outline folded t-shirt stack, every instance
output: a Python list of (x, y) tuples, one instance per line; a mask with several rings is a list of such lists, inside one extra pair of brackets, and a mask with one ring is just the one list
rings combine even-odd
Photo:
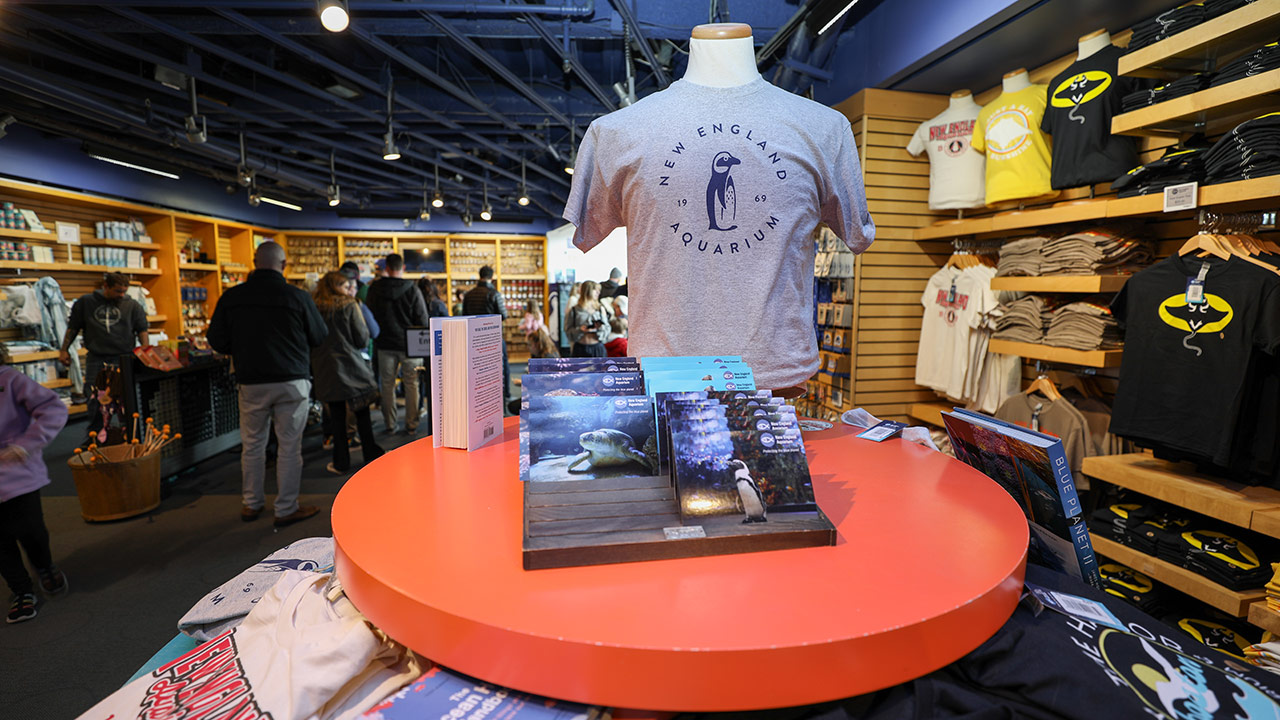
[(1035, 295), (1027, 295), (999, 306), (1002, 313), (996, 321), (996, 331), (992, 338), (1019, 342), (1038, 343), (1043, 342), (1046, 320), (1047, 304), (1045, 298)]
[(1254, 0), (1203, 0), (1202, 4), (1204, 11), (1204, 19), (1207, 21), (1256, 1)]
[(1189, 4), (1172, 9), (1134, 25), (1131, 39), (1128, 48), (1128, 53), (1160, 41), (1203, 22), (1206, 14), (1203, 6), (1199, 4)]
[(1029, 237), (1006, 243), (1000, 247), (996, 276), (1036, 276), (1040, 274), (1041, 256), (1041, 250), (1047, 238), (1041, 237)]
[(1122, 335), (1105, 299), (1092, 299), (1063, 305), (1054, 311), (1043, 342), (1047, 345), (1082, 350), (1114, 349), (1122, 346)]
[(1203, 182), (1205, 178), (1204, 159), (1205, 149), (1176, 146), (1171, 148), (1160, 158), (1130, 171), (1113, 182), (1110, 188), (1123, 198), (1162, 192), (1167, 186), (1189, 182)]
[(1176, 98), (1194, 93), (1210, 87), (1216, 76), (1213, 72), (1204, 72), (1184, 76), (1165, 84), (1152, 88), (1146, 88), (1126, 94), (1121, 99), (1121, 112), (1128, 112)]
[(1112, 562), (1099, 563), (1098, 568), (1105, 592), (1123, 599), (1150, 614), (1163, 614), (1167, 602), (1164, 589), (1156, 585), (1151, 578), (1127, 566)]
[(1122, 502), (1099, 508), (1086, 521), (1091, 532), (1134, 549), (1147, 555), (1158, 556), (1160, 542), (1170, 543), (1172, 536), (1191, 525), (1190, 514), (1143, 498)]
[(1252, 53), (1237, 59), (1218, 69), (1212, 82), (1212, 86), (1218, 86), (1275, 69), (1280, 67), (1280, 43), (1272, 43), (1259, 48)]
[(1244, 122), (1222, 136), (1204, 155), (1206, 174), (1206, 185), (1280, 174), (1280, 113), (1271, 113)]
[(1124, 239), (1104, 231), (1092, 230), (1065, 235), (1045, 242), (1042, 252), (1041, 274), (1098, 274), (1102, 272), (1132, 272), (1150, 263), (1152, 256), (1152, 249), (1147, 243)]

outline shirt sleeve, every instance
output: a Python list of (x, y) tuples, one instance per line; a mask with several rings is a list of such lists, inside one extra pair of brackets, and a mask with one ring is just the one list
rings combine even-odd
[(73, 303), (68, 320), (68, 330), (79, 332), (83, 330), (84, 326), (85, 303), (83, 299), (78, 299)]
[(312, 298), (304, 292), (302, 296), (303, 302), (304, 324), (309, 346), (313, 348), (319, 347), (328, 337), (328, 329)]
[(1127, 297), (1130, 283), (1126, 283), (1110, 302), (1109, 308), (1113, 316), (1119, 324), (1122, 332), (1126, 323), (1127, 303)]
[(984, 121), (981, 115), (974, 124), (970, 144), (971, 148), (977, 152), (985, 154), (984, 125)]
[(149, 331), (149, 322), (145, 310), (139, 302), (132, 301), (132, 319), (133, 323), (132, 327), (135, 335), (140, 333)]
[(918, 156), (926, 150), (925, 144), (924, 135), (927, 129), (927, 123), (922, 123), (916, 130), (906, 148), (907, 152), (914, 156)]
[(1280, 349), (1280, 286), (1273, 285), (1270, 291), (1263, 295), (1261, 310), (1257, 326), (1257, 336), (1255, 340), (1256, 345), (1269, 354), (1275, 355)]
[(842, 123), (839, 138), (839, 147), (822, 189), (823, 195), (820, 202), (821, 220), (833, 230), (855, 254), (864, 252), (873, 242), (875, 235), (875, 225), (867, 208), (861, 168), (851, 129), (847, 123)]
[(380, 333), (380, 328), (369, 308), (364, 304), (360, 302), (360, 310), (371, 338), (377, 338)]
[(611, 186), (612, 175), (602, 164), (609, 153), (607, 147), (600, 153), (598, 125), (592, 122), (578, 149), (570, 194), (562, 217), (575, 226), (574, 245), (585, 252), (597, 245), (616, 228), (625, 224), (622, 215), (621, 187)]
[(54, 391), (44, 387), (39, 383), (18, 373), (10, 386), (14, 403), (23, 407), (29, 415), (30, 419), (24, 432), (10, 442), (22, 448), (30, 455), (38, 455), (52, 440), (65, 425), (68, 417), (68, 410)]

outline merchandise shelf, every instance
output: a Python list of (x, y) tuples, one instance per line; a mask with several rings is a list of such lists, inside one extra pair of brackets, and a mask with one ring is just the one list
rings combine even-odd
[(96, 246), (144, 250), (158, 250), (161, 246), (157, 243), (135, 242), (95, 238), (91, 240), (82, 240), (80, 245), (89, 246)]
[(1255, 511), (1251, 519), (1250, 529), (1268, 536), (1280, 538), (1280, 508), (1274, 509), (1262, 509)]
[(992, 290), (1000, 290), (1036, 293), (1104, 293), (1118, 292), (1124, 285), (1130, 276), (1126, 275), (1064, 275), (1060, 276), (1009, 276), (992, 278), (990, 285)]
[(1274, 40), (1280, 33), (1280, 0), (1258, 0), (1253, 3), (1213, 19), (1161, 41), (1122, 56), (1118, 63), (1118, 72), (1123, 75), (1146, 74), (1165, 74), (1150, 71), (1163, 71), (1175, 74), (1204, 70), (1208, 62), (1240, 49)]
[(7, 228), (0, 228), (0, 237), (15, 239), (24, 239), (48, 241), (52, 242), (57, 240), (57, 235), (53, 232), (47, 232), (43, 233), (26, 230)]
[(1258, 602), (1249, 606), (1247, 618), (1250, 623), (1265, 630), (1275, 633), (1280, 634), (1280, 613), (1274, 610), (1270, 609), (1264, 599), (1262, 602)]
[(159, 323), (168, 321), (168, 316), (163, 314), (158, 314), (154, 315), (148, 315), (148, 323)]
[(1191, 466), (1157, 459), (1145, 452), (1116, 455), (1089, 457), (1084, 459), (1082, 470), (1085, 475), (1241, 527), (1253, 529), (1280, 538), (1280, 533), (1259, 528), (1255, 520), (1259, 512), (1267, 512), (1280, 517), (1280, 490), (1258, 486), (1248, 486), (1199, 475), (1186, 469)]
[(1264, 108), (1273, 108), (1277, 101), (1270, 95), (1280, 90), (1280, 68), (1153, 105), (1148, 107), (1117, 115), (1112, 119), (1112, 134), (1157, 135), (1187, 132), (1203, 132), (1210, 135), (1220, 134)]
[(41, 383), (44, 387), (53, 389), (72, 386), (71, 380), (67, 378), (60, 378), (55, 380)]
[(1038, 344), (992, 339), (989, 343), (989, 352), (1019, 356), (1029, 359), (1055, 363), (1069, 364), (1090, 367), (1119, 367), (1123, 353), (1121, 349), (1084, 351)]
[(531, 274), (497, 273), (498, 280), (504, 279), (515, 280), (544, 280), (546, 275)]
[(919, 228), (914, 231), (915, 240), (943, 239), (964, 235), (969, 235), (990, 232), (992, 228), (992, 220), (990, 216), (967, 219), (943, 221)]
[(218, 270), (218, 266), (216, 264), (208, 263), (195, 263), (187, 262), (179, 264), (179, 269), (182, 270), (213, 272)]
[(87, 404), (75, 404), (68, 406), (69, 415), (76, 415), (87, 412)]
[[(34, 362), (46, 360), (57, 359), (59, 354), (58, 351), (40, 351), (40, 352), (20, 354), (15, 354), (11, 356), (12, 363), (15, 364), (29, 362)], [(88, 353), (85, 349), (81, 348), (78, 354), (82, 357)]]
[(944, 427), (941, 412), (951, 412), (956, 404), (940, 401), (927, 403), (912, 403), (908, 409), (908, 416), (912, 418), (936, 427)]
[(1049, 225), (1100, 219), (1106, 217), (1106, 198), (1063, 202), (1049, 207), (1010, 211), (997, 214), (991, 218), (993, 231), (1001, 231), (1033, 228)]
[(12, 269), (20, 269), (55, 271), (102, 272), (118, 272), (135, 275), (162, 275), (161, 269), (123, 267), (96, 265), (91, 265), (80, 263), (43, 263), (24, 261), (7, 261), (6, 267)]
[(1265, 590), (1261, 589), (1236, 592), (1215, 583), (1205, 577), (1173, 564), (1138, 551), (1098, 535), (1090, 535), (1096, 553), (1126, 565), (1145, 574), (1162, 583), (1187, 594), (1235, 617), (1244, 617), (1248, 614), (1249, 606), (1265, 598)]

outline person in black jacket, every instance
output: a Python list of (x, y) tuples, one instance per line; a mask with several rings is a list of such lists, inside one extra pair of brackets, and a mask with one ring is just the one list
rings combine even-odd
[[(449, 309), (442, 296), (439, 287), (434, 279), (424, 276), (417, 280), (417, 286), (425, 301), (429, 318), (450, 316)], [(427, 368), (420, 382), (422, 405), (430, 431), (435, 432), (431, 427), (432, 409), (432, 393), (431, 378), (429, 368)]]
[(216, 351), (232, 355), (239, 391), (243, 504), (241, 516), (246, 522), (258, 519), (264, 506), (265, 452), (273, 422), (278, 444), (276, 471), (278, 492), (274, 506), (275, 526), (283, 527), (318, 514), (318, 507), (298, 505), (302, 463), (301, 442), (310, 404), (310, 350), (323, 344), (329, 332), (309, 294), (288, 284), (283, 274), (287, 261), (282, 245), (265, 241), (255, 252), (255, 269), (243, 284), (225, 290), (216, 306), (205, 337)]
[(378, 372), (381, 389), (381, 408), (387, 432), (394, 432), (397, 425), (397, 410), (395, 402), (395, 382), (398, 373), (403, 386), (405, 401), (405, 434), (416, 434), (420, 416), (419, 407), (418, 369), (422, 364), (421, 358), (408, 358), (406, 330), (411, 327), (424, 327), (428, 325), (427, 309), (422, 295), (413, 281), (403, 278), (404, 259), (398, 254), (389, 254), (385, 261), (385, 275), (371, 283), (366, 298), (366, 303), (380, 327), (380, 333), (374, 342), (377, 353)]
[[(481, 315), (496, 314), (501, 316), (505, 322), (507, 312), (504, 298), (492, 283), (494, 272), (491, 266), (485, 265), (479, 269), (479, 283), (464, 295), (462, 305), (462, 315)], [(504, 335), (502, 342), (503, 372), (504, 385), (503, 390), (504, 405), (510, 398), (510, 375), (508, 353)]]

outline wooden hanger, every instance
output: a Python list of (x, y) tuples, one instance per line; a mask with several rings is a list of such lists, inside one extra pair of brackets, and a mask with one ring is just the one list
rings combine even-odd
[(1219, 236), (1205, 232), (1200, 232), (1193, 236), (1179, 249), (1178, 254), (1184, 256), (1198, 251), (1202, 256), (1212, 255), (1228, 261), (1232, 255), (1231, 251), (1223, 246)]
[(1053, 382), (1046, 374), (1040, 374), (1028, 387), (1022, 394), (1028, 395), (1039, 392), (1050, 400), (1055, 402), (1062, 399), (1062, 396)]

